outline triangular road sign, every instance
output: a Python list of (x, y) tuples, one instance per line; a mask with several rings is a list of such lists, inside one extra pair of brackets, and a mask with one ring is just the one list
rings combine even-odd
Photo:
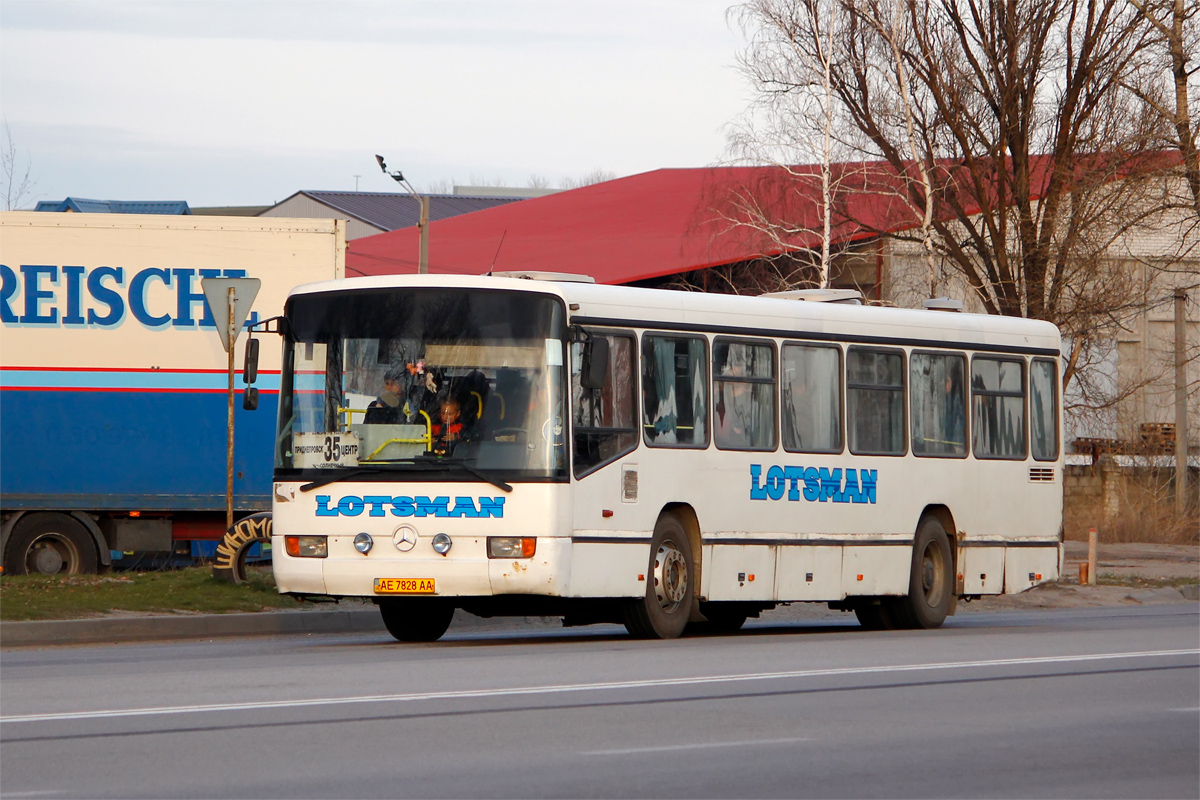
[(201, 284), (224, 349), (229, 352), (232, 345), (228, 332), (229, 306), (229, 290), (233, 288), (234, 319), (233, 338), (235, 340), (249, 314), (253, 302), (261, 286), (261, 280), (254, 278), (202, 278)]

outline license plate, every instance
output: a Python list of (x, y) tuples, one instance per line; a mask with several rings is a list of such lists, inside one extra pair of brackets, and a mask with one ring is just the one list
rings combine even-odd
[(375, 578), (374, 583), (374, 592), (385, 594), (435, 594), (435, 579), (429, 579)]

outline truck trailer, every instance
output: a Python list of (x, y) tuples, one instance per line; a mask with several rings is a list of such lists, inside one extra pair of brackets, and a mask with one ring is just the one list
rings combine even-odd
[[(256, 278), (262, 281), (246, 326), (280, 315), (289, 290), (297, 284), (345, 277), (345, 223), (341, 220), (16, 212), (0, 213), (0, 550), (5, 574), (95, 572), (124, 559), (209, 556), (226, 531), (227, 357), (200, 284), (204, 278)], [(256, 381), (262, 404), (256, 413), (244, 412), (237, 398), (233, 504), (237, 518), (270, 510), (273, 442), (280, 372), (263, 370)], [(260, 336), (263, 365), (280, 364), (279, 336)], [(248, 336), (237, 338), (238, 362)]]

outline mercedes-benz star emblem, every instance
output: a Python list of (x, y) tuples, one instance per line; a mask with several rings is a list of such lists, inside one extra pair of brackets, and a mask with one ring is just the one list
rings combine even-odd
[(401, 525), (394, 531), (393, 538), (393, 542), (396, 548), (402, 552), (407, 552), (414, 548), (417, 541), (417, 531), (412, 526), (406, 525)]

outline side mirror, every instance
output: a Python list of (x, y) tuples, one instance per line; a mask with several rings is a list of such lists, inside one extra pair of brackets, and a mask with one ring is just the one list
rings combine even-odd
[(257, 376), (260, 341), (251, 337), (246, 341), (245, 356), (243, 374), (243, 380), (246, 385), (253, 384), (256, 380)]
[(245, 387), (243, 394), (243, 401), (242, 406), (244, 410), (251, 411), (257, 410), (259, 403), (259, 390), (255, 387)]
[(609, 361), (609, 341), (605, 338), (593, 336), (583, 345), (581, 363), (580, 384), (584, 389), (594, 390), (603, 388), (608, 371)]

